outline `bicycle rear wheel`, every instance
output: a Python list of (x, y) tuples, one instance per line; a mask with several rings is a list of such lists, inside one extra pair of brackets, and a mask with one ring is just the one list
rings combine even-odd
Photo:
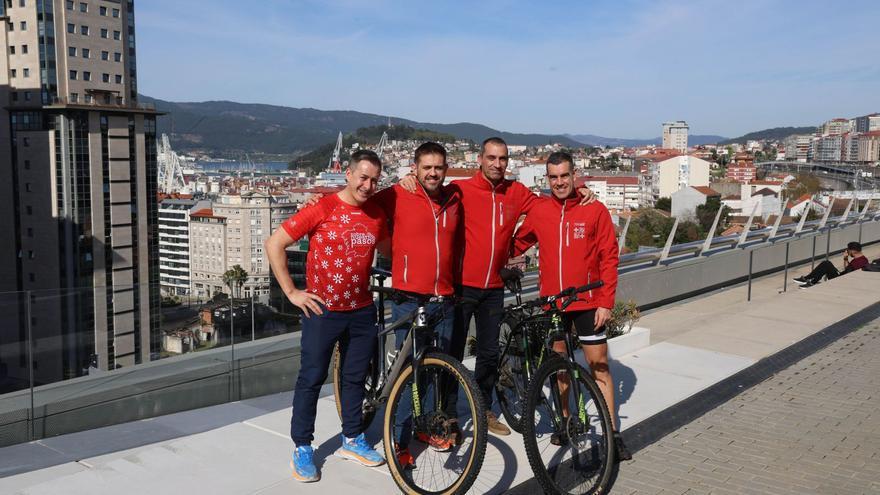
[[(419, 382), (413, 395), (413, 366), (405, 366), (395, 381), (389, 396), (384, 418), (383, 432), (385, 456), (393, 478), (403, 493), (418, 494), (463, 494), (472, 486), (482, 465), (487, 441), (486, 413), (477, 385), (461, 363), (445, 354), (435, 352), (427, 354), (419, 368)], [(458, 409), (451, 414), (443, 410), (444, 396), (452, 381), (458, 384)], [(408, 447), (415, 462), (415, 470), (402, 466), (396, 454), (396, 447)], [(417, 398), (418, 414), (413, 414), (413, 398)], [(455, 419), (460, 433), (451, 425)]]
[(523, 429), (522, 418), (526, 403), (526, 396), (528, 385), (526, 371), (526, 356), (521, 346), (522, 328), (518, 328), (519, 320), (512, 318), (501, 321), (499, 347), (502, 351), (499, 361), (499, 373), (495, 388), (501, 411), (508, 425), (516, 432), (522, 433)]
[[(543, 364), (533, 376), (529, 387), (523, 434), (526, 451), (530, 465), (537, 479), (546, 493), (561, 494), (598, 494), (607, 493), (614, 460), (611, 418), (608, 409), (599, 389), (589, 372), (576, 364), (555, 356)], [(580, 394), (575, 394), (576, 387)]]
[[(373, 380), (376, 363), (374, 357), (370, 362), (366, 377), (364, 399), (362, 407), (362, 430), (366, 430), (371, 423), (376, 413), (376, 409), (368, 400), (375, 395), (375, 389), (376, 385)], [(341, 389), (342, 383), (341, 368), (342, 370), (343, 359), (339, 342), (338, 341), (333, 350), (332, 369), (332, 376), (335, 404), (340, 421), (342, 421)]]

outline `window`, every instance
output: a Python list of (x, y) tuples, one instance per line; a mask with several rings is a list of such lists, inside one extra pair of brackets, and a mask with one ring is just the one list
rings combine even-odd
[(116, 40), (120, 40), (121, 38), (121, 32), (117, 30), (114, 30), (113, 35), (113, 39)]
[(102, 82), (107, 83), (111, 82), (110, 81), (110, 75), (106, 73), (103, 73), (102, 76)]
[(13, 101), (18, 101), (18, 92), (15, 91), (11, 91), (12, 102)]
[(80, 2), (79, 7), (80, 12), (88, 12), (88, 4), (84, 2)]
[(32, 95), (31, 91), (24, 91), (24, 97), (25, 101), (31, 101), (31, 97)]
[(83, 80), (86, 81), (90, 81), (91, 79), (91, 75), (90, 71), (83, 71)]
[(23, 54), (27, 54), (28, 52), (28, 45), (22, 45), (21, 48), (21, 53)]
[(26, 214), (28, 215), (32, 215), (32, 206), (28, 205), (26, 207)]
[(23, 68), (22, 70), (22, 74), (25, 78), (29, 77), (29, 68)]
[(15, 78), (17, 75), (17, 71), (16, 69), (12, 69), (10, 70), (11, 78)]
[(117, 62), (121, 62), (121, 53), (119, 52), (115, 52), (114, 55), (114, 61)]
[(90, 59), (90, 49), (86, 48), (84, 48), (81, 50), (82, 54), (82, 58), (88, 59), (89, 57)]
[(116, 84), (122, 84), (122, 76), (117, 74), (116, 76), (115, 74), (115, 80)]
[(104, 28), (101, 28), (100, 31), (100, 37), (106, 39), (108, 36), (108, 29)]
[(27, 228), (27, 236), (29, 237), (33, 237), (33, 228), (29, 228), (31, 227)]
[(31, 282), (35, 282), (35, 277), (34, 273), (29, 273), (28, 275), (30, 283)]
[(67, 25), (67, 29), (68, 33), (74, 33), (75, 31), (75, 25), (72, 23), (68, 23)]
[(16, 53), (14, 45), (10, 45), (10, 54), (13, 55)]
[(68, 48), (68, 52), (69, 56), (74, 57), (76, 56), (76, 51), (77, 51), (76, 47), (70, 46)]
[(21, 31), (25, 31), (27, 29), (27, 25), (26, 21), (21, 21), (20, 24), (20, 29)]
[(115, 8), (113, 9), (112, 10), (112, 17), (117, 18), (119, 17), (120, 11), (120, 10)]
[(107, 14), (107, 8), (103, 6), (99, 7), (99, 14), (102, 16), (106, 16)]
[(70, 70), (69, 73), (69, 79), (72, 80), (77, 80), (77, 71), (75, 70)]
[(74, 1), (72, 0), (67, 0), (66, 3), (66, 8), (69, 10), (73, 10), (74, 6)]
[(32, 190), (31, 183), (27, 182), (26, 184), (25, 182), (25, 191), (28, 192), (32, 192)]
[(81, 25), (80, 27), (80, 31), (82, 35), (88, 36), (89, 34), (89, 26), (85, 25)]
[(26, 6), (26, 1), (24, 0), (19, 0), (19, 7), (23, 7), (22, 8)]
[[(24, 137), (23, 140), (23, 146), (25, 147), (29, 147), (29, 137)], [(28, 190), (30, 190), (29, 188)]]
[(31, 165), (30, 160), (26, 160), (28, 159), (24, 160), (24, 168), (27, 170), (29, 170)]
[(78, 93), (70, 93), (70, 100), (73, 104), (74, 103), (78, 102)]
[(107, 51), (102, 51), (101, 54), (101, 59), (105, 61), (109, 59), (109, 52)]
[(35, 254), (33, 250), (28, 250), (28, 259), (34, 260), (33, 259), (35, 258)]

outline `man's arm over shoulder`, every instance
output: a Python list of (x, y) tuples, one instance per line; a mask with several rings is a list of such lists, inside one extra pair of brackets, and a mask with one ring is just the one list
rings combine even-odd
[(527, 214), (531, 212), (537, 204), (539, 204), (541, 197), (533, 192), (520, 182), (514, 181), (511, 186), (514, 190), (521, 203), (521, 214)]
[(534, 216), (527, 216), (526, 218), (517, 230), (513, 238), (511, 248), (512, 256), (520, 256), (531, 247), (538, 242), (537, 236), (532, 219)]
[(618, 275), (619, 253), (615, 229), (609, 212), (606, 207), (599, 202), (594, 202), (590, 207), (598, 209), (597, 229), (596, 233), (597, 251), (599, 258), (600, 279), (605, 283), (600, 292), (599, 306), (611, 309), (614, 305)]
[(395, 211), (398, 194), (398, 190), (396, 189), (402, 186), (396, 185), (386, 188), (374, 194), (368, 201), (378, 206), (390, 220), (392, 219)]

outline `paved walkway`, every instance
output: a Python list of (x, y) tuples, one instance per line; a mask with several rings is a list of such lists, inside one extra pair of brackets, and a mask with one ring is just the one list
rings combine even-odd
[(637, 453), (633, 461), (622, 465), (613, 493), (632, 494), (802, 494), (806, 493), (837, 494), (880, 493), (880, 348), (880, 319), (875, 321), (810, 356)]

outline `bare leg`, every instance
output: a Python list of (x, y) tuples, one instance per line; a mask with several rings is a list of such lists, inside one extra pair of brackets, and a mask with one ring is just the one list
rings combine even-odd
[(593, 377), (596, 381), (605, 400), (611, 415), (613, 431), (617, 431), (618, 427), (618, 421), (615, 406), (615, 402), (613, 381), (608, 363), (607, 350), (607, 343), (593, 345), (582, 345), (582, 349), (586, 360), (589, 364)]

